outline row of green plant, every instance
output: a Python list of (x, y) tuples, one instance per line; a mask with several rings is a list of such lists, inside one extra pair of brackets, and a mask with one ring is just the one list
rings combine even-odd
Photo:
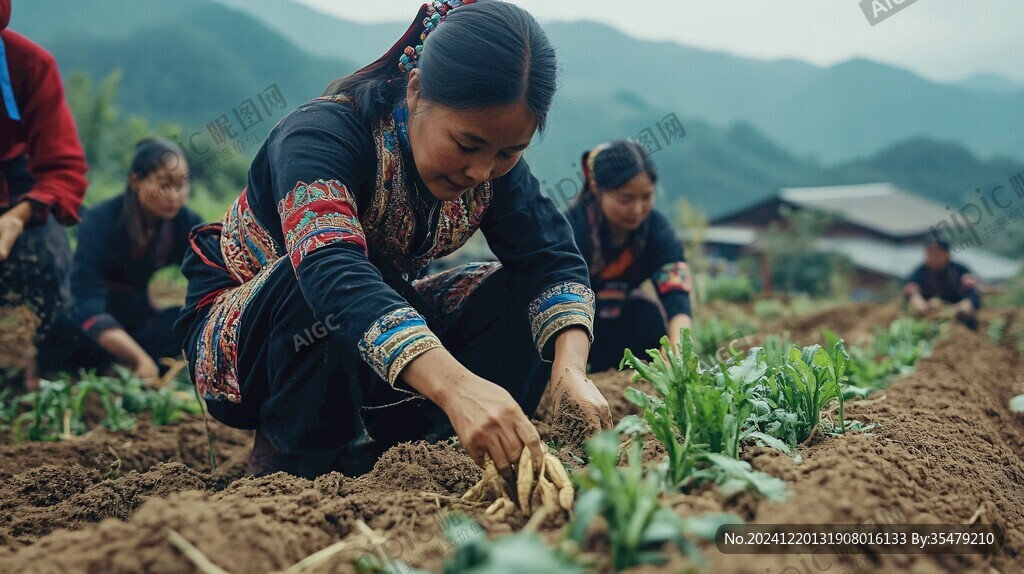
[[(849, 381), (843, 392), (847, 397), (862, 396), (888, 386), (894, 377), (911, 371), (919, 360), (930, 355), (933, 349), (933, 342), (940, 334), (940, 324), (932, 321), (919, 321), (904, 317), (895, 320), (888, 327), (876, 329), (868, 346), (851, 348), (847, 374)], [(825, 341), (835, 341), (840, 338), (830, 330), (824, 329)]]
[[(863, 377), (868, 360), (883, 364), (873, 368), (886, 381), (927, 352), (926, 342), (937, 333), (929, 324), (900, 320), (878, 334), (868, 351), (856, 350), (859, 363), (854, 365), (842, 339), (826, 332), (826, 344), (801, 348), (781, 337), (769, 337), (763, 346), (745, 352), (733, 350), (730, 360), (706, 367), (688, 330), (683, 331), (679, 347), (673, 348), (664, 337), (661, 350), (649, 350), (650, 362), (641, 361), (627, 350), (620, 366), (637, 370), (633, 383), (644, 379), (655, 389), (652, 395), (630, 386), (626, 391), (627, 399), (641, 409), (641, 416), (626, 417), (615, 430), (597, 436), (586, 445), (590, 459), (586, 471), (575, 477), (581, 492), (568, 536), (582, 546), (590, 525), (598, 515), (604, 518), (614, 569), (620, 570), (637, 565), (662, 562), (666, 558), (659, 550), (667, 542), (699, 561), (697, 549), (686, 536), (711, 539), (720, 525), (740, 520), (735, 515), (719, 514), (685, 520), (660, 502), (663, 494), (713, 484), (727, 497), (746, 490), (774, 500), (786, 499), (785, 482), (755, 469), (739, 458), (742, 440), (755, 440), (789, 453), (820, 430), (837, 435), (852, 429), (865, 430), (857, 421), (846, 421), (844, 409), (852, 372)], [(642, 437), (650, 433), (668, 452), (661, 464), (645, 469), (641, 463)], [(619, 433), (632, 436), (627, 465), (620, 464)], [(836, 422), (822, 414), (834, 408), (838, 411)], [(885, 383), (872, 381), (870, 388), (881, 388)]]
[(86, 406), (91, 397), (100, 403), (104, 417), (100, 422), (101, 426), (115, 432), (133, 428), (138, 413), (149, 412), (152, 423), (158, 425), (174, 424), (187, 414), (202, 414), (202, 408), (187, 381), (173, 380), (166, 386), (155, 388), (147, 386), (126, 369), (117, 367), (117, 377), (101, 376), (89, 371), (81, 371), (74, 382), (68, 376), (55, 381), (42, 380), (38, 390), (15, 396), (10, 388), (0, 391), (0, 431), (11, 432), (15, 441), (54, 441), (87, 433)]
[(739, 352), (735, 346), (744, 342), (746, 337), (756, 331), (755, 327), (742, 319), (732, 320), (712, 316), (701, 318), (696, 320), (694, 328), (691, 332), (699, 359), (706, 365), (714, 365), (722, 360)]
[(704, 284), (704, 299), (708, 302), (718, 300), (729, 302), (744, 302), (752, 300), (754, 295), (754, 288), (749, 278), (745, 275), (730, 276), (725, 274), (707, 277)]
[[(594, 570), (596, 557), (581, 553), (599, 516), (606, 525), (612, 567), (617, 571), (644, 564), (657, 564), (667, 561), (661, 547), (669, 543), (699, 565), (703, 558), (694, 540), (713, 540), (720, 525), (742, 523), (742, 518), (730, 513), (713, 513), (695, 517), (681, 517), (663, 503), (666, 466), (645, 468), (642, 459), (642, 442), (633, 441), (625, 456), (620, 446), (618, 429), (598, 434), (587, 442), (586, 449), (590, 461), (585, 471), (574, 476), (580, 494), (575, 504), (573, 518), (556, 547), (547, 546), (536, 534), (526, 531), (488, 541), (484, 529), (472, 528), (472, 520), (459, 515), (448, 522), (447, 535), (454, 539), (456, 533), (471, 532), (446, 559), (442, 569), (443, 574), (489, 574), (498, 573), (547, 574), (579, 573)], [(426, 572), (406, 566), (375, 568), (366, 563), (356, 565), (358, 571), (421, 574)]]
[[(772, 339), (769, 346), (753, 348), (731, 365), (722, 362), (706, 367), (702, 364), (688, 330), (684, 330), (678, 347), (674, 348), (663, 338), (661, 350), (649, 350), (650, 362), (642, 361), (627, 350), (621, 364), (637, 371), (632, 382), (648, 381), (654, 389), (653, 396), (635, 387), (626, 388), (626, 398), (641, 409), (641, 416), (624, 418), (623, 428), (636, 436), (649, 431), (667, 451), (667, 486), (674, 488), (692, 487), (712, 480), (730, 492), (750, 488), (778, 500), (785, 496), (783, 484), (753, 471), (744, 473), (732, 472), (739, 458), (741, 441), (750, 436), (787, 451), (810, 437), (821, 422), (821, 410), (832, 400), (842, 401), (840, 386), (845, 369), (846, 352), (841, 341), (829, 352), (817, 345), (801, 349)], [(843, 414), (840, 408), (840, 430), (843, 431)]]
[[(787, 452), (820, 432), (837, 434), (862, 427), (844, 417), (845, 399), (863, 394), (860, 389), (879, 389), (929, 351), (936, 330), (928, 324), (901, 320), (877, 331), (870, 347), (847, 349), (843, 340), (826, 330), (826, 345), (799, 347), (783, 337), (769, 337), (763, 346), (744, 351), (730, 349), (728, 360), (709, 363), (706, 343), (695, 342), (688, 329), (683, 331), (679, 347), (672, 347), (664, 337), (661, 349), (648, 351), (651, 360), (645, 363), (626, 350), (621, 366), (638, 371), (632, 382), (648, 381), (655, 391), (651, 395), (631, 386), (626, 391), (627, 399), (641, 409), (641, 415), (625, 417), (615, 429), (598, 434), (586, 443), (587, 467), (573, 476), (578, 489), (573, 518), (556, 548), (549, 547), (535, 534), (524, 532), (488, 541), (482, 530), (458, 546), (444, 563), (444, 573), (528, 572), (533, 573), (583, 572), (593, 565), (581, 551), (595, 533), (594, 525), (602, 522), (614, 570), (666, 562), (665, 545), (672, 545), (699, 565), (703, 559), (694, 540), (713, 540), (720, 526), (743, 521), (729, 512), (682, 518), (666, 503), (665, 494), (713, 484), (727, 497), (747, 490), (777, 501), (786, 499), (785, 482), (752, 468), (738, 457), (743, 440), (756, 440)], [(650, 433), (668, 452), (661, 464), (643, 464), (643, 438)], [(715, 331), (731, 331), (732, 327), (716, 323)], [(822, 414), (837, 409), (836, 422)], [(455, 521), (450, 528), (463, 528), (465, 524)], [(631, 438), (620, 444), (623, 435)]]

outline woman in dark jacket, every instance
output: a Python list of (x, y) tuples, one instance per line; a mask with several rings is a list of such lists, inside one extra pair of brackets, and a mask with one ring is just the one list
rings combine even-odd
[(141, 141), (137, 146), (124, 193), (95, 206), (87, 212), (77, 230), (78, 243), (72, 268), (71, 283), (75, 322), (90, 341), (100, 348), (80, 366), (101, 368), (113, 360), (130, 368), (142, 379), (151, 379), (158, 376), (160, 358), (181, 356), (181, 340), (172, 330), (181, 308), (155, 309), (148, 296), (148, 284), (157, 271), (170, 265), (180, 265), (187, 247), (190, 229), (203, 221), (185, 206), (190, 193), (188, 165), (182, 151), (171, 141), (155, 138)]
[[(339, 469), (348, 474), (364, 472), (389, 444), (455, 431), (469, 454), (481, 465), (487, 454), (499, 469), (506, 468), (528, 448), (539, 463), (544, 446), (529, 420), (550, 380), (556, 405), (573, 402), (598, 426), (611, 426), (609, 406), (585, 374), (593, 317), (593, 300), (585, 265), (564, 219), (544, 195), (521, 154), (544, 124), (555, 90), (555, 53), (542, 28), (526, 11), (506, 2), (448, 0), (423, 7), (403, 39), (378, 61), (333, 84), (322, 98), (306, 103), (280, 121), (253, 159), (248, 185), (220, 223), (196, 229), (184, 268), (190, 286), (179, 324), (193, 378), (214, 416), (228, 425), (257, 430), (251, 465), (256, 474), (282, 470), (308, 477)], [(433, 276), (419, 277), (430, 262), (459, 248), (479, 228), (501, 263), (470, 264)]]
[[(600, 371), (617, 366), (627, 347), (637, 356), (643, 356), (646, 349), (656, 348), (661, 337), (667, 333), (673, 344), (678, 344), (681, 329), (691, 325), (690, 302), (691, 280), (682, 245), (668, 220), (653, 208), (656, 191), (657, 176), (654, 164), (641, 148), (630, 140), (602, 144), (582, 155), (585, 186), (580, 198), (567, 214), (578, 245), (588, 264), (591, 284), (597, 296), (597, 317), (595, 325), (595, 337), (590, 356), (591, 370)], [(648, 278), (652, 281), (661, 302), (644, 297), (635, 291)]]

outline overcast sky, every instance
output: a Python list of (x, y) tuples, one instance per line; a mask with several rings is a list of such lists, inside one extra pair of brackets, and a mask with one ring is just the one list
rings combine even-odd
[[(918, 0), (874, 27), (869, 25), (856, 0), (642, 0), (634, 3), (621, 0), (513, 0), (541, 19), (594, 20), (610, 24), (633, 36), (658, 40), (670, 40), (689, 45), (765, 59), (795, 58), (826, 66), (854, 57), (864, 57), (912, 69), (923, 76), (939, 80), (956, 80), (979, 73), (995, 73), (1024, 84), (1024, 0)], [(386, 21), (411, 21), (422, 1), (418, 0), (388, 0), (381, 2), (355, 2), (351, 0), (297, 0), (303, 3), (348, 20), (373, 22)]]

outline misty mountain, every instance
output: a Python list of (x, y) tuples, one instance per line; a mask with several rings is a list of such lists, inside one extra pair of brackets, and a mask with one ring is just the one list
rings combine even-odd
[[(654, 157), (661, 174), (663, 193), (658, 205), (670, 213), (677, 198), (685, 197), (714, 217), (760, 199), (782, 187), (890, 181), (943, 202), (956, 202), (978, 187), (1001, 185), (1022, 167), (1007, 159), (982, 159), (977, 156), (1002, 147), (1024, 150), (1011, 144), (1024, 134), (1009, 128), (1024, 111), (1018, 96), (1007, 91), (935, 84), (901, 69), (859, 59), (826, 69), (795, 61), (761, 61), (661, 42), (641, 41), (595, 23), (547, 23), (547, 27), (561, 54), (564, 81), (546, 131), (526, 153), (546, 192), (564, 202), (578, 185), (579, 154), (602, 141), (634, 136), (648, 129), (660, 136), (658, 124), (673, 113), (685, 126), (686, 138), (661, 144)], [(381, 55), (405, 28), (406, 24), (359, 25), (334, 19), (287, 0), (180, 0), (172, 4), (146, 0), (108, 0), (102, 3), (55, 0), (16, 4), (12, 26), (53, 51), (65, 75), (82, 70), (98, 80), (116, 68), (122, 71), (120, 107), (155, 122), (170, 121), (201, 129), (224, 113), (231, 120), (234, 107), (274, 83), (284, 92), (289, 109), (319, 94), (330, 81)], [(281, 110), (259, 128), (260, 138), (285, 112)], [(971, 144), (986, 138), (987, 152)]]

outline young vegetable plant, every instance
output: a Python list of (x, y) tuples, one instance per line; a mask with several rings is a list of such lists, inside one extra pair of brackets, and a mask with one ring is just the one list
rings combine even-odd
[(165, 388), (149, 391), (146, 397), (146, 408), (151, 412), (153, 424), (160, 426), (175, 424), (181, 420), (184, 414), (198, 415), (202, 414), (202, 406), (191, 396), (182, 394), (178, 391)]
[(727, 513), (718, 513), (683, 519), (670, 508), (662, 505), (659, 500), (663, 490), (667, 465), (663, 464), (645, 469), (641, 459), (643, 440), (635, 440), (630, 443), (625, 465), (619, 465), (620, 449), (618, 436), (632, 425), (628, 422), (616, 429), (598, 434), (587, 442), (586, 448), (590, 461), (585, 473), (578, 475), (581, 495), (577, 500), (574, 517), (569, 526), (568, 537), (581, 547), (585, 542), (591, 525), (599, 515), (606, 522), (613, 569), (617, 571), (640, 565), (664, 563), (667, 559), (660, 551), (665, 544), (673, 545), (696, 562), (701, 562), (701, 553), (686, 535), (711, 541), (720, 525), (743, 523), (738, 516)]
[(108, 429), (114, 431), (121, 431), (133, 428), (135, 423), (134, 419), (125, 408), (126, 396), (127, 393), (129, 406), (134, 397), (126, 392), (123, 383), (113, 378), (99, 376), (94, 373), (82, 371), (80, 375), (80, 384), (87, 385), (89, 390), (96, 393), (100, 400), (107, 417), (100, 423)]
[(735, 341), (755, 331), (750, 325), (745, 324), (735, 325), (729, 321), (710, 317), (700, 320), (691, 334), (694, 338), (695, 348), (697, 355), (704, 365), (714, 365), (736, 357), (739, 352), (732, 347)]
[(573, 558), (544, 544), (537, 535), (523, 532), (489, 541), (484, 530), (467, 517), (458, 515), (451, 518), (446, 529), (446, 536), (451, 539), (462, 539), (445, 562), (442, 570), (443, 574), (489, 574), (493, 573), (582, 574), (584, 570)]
[(17, 415), (19, 408), (19, 401), (13, 398), (13, 391), (9, 388), (5, 388), (0, 393), (0, 430), (9, 430)]
[(834, 400), (839, 402), (839, 432), (845, 432), (844, 398), (840, 388), (849, 358), (842, 340), (836, 340), (828, 352), (818, 344), (801, 349), (792, 345), (781, 354), (786, 359), (779, 365), (780, 353), (776, 348), (770, 356), (759, 349), (752, 350), (752, 356), (764, 356), (764, 363), (768, 368), (767, 375), (755, 387), (752, 400), (754, 407), (749, 423), (762, 434), (756, 437), (761, 438), (766, 435), (780, 440), (791, 448), (809, 439), (821, 423), (821, 410)]
[[(759, 352), (748, 355), (729, 367), (720, 364), (708, 369), (702, 369), (690, 335), (684, 328), (678, 348), (673, 348), (664, 337), (661, 351), (647, 351), (653, 361), (644, 364), (627, 349), (621, 366), (627, 365), (637, 371), (634, 381), (645, 379), (651, 382), (659, 396), (655, 398), (632, 387), (626, 390), (627, 399), (641, 408), (643, 422), (668, 451), (666, 484), (669, 488), (690, 487), (706, 481), (722, 482), (726, 474), (738, 466), (721, 467), (718, 461), (725, 459), (737, 460), (740, 453), (740, 440), (758, 430), (749, 424), (755, 405), (752, 399), (758, 386), (763, 384), (768, 369)], [(771, 483), (769, 476), (749, 469), (749, 475), (744, 484), (754, 488)], [(782, 447), (772, 436), (763, 435), (756, 437)], [(631, 427), (630, 432), (637, 432), (636, 424), (628, 418), (624, 424)], [(775, 492), (765, 491), (765, 495), (776, 496)]]
[(14, 438), (17, 443), (24, 440), (37, 441), (53, 441), (70, 432), (66, 427), (69, 427), (72, 400), (71, 387), (67, 382), (42, 380), (39, 390), (21, 395), (18, 400), (32, 409), (28, 412), (22, 413), (15, 418), (13, 428)]
[(664, 467), (657, 467), (645, 472), (641, 458), (642, 446), (640, 441), (635, 441), (630, 448), (627, 467), (618, 466), (619, 433), (613, 430), (600, 433), (587, 442), (586, 447), (590, 462), (585, 473), (580, 478), (581, 494), (576, 503), (574, 518), (570, 526), (569, 537), (583, 547), (590, 526), (598, 516), (603, 517), (608, 526), (608, 535), (613, 567), (617, 571), (643, 564), (661, 564), (667, 559), (659, 550), (664, 543), (674, 543), (682, 552), (693, 555), (697, 548), (684, 537), (683, 522), (671, 509), (660, 505), (658, 501), (664, 480)]
[[(929, 355), (933, 349), (931, 341), (939, 335), (937, 324), (931, 322), (900, 318), (891, 323), (889, 327), (876, 329), (871, 342), (867, 347), (850, 347), (846, 373), (849, 383), (843, 387), (844, 398), (861, 398), (872, 392), (886, 387), (894, 376), (909, 372), (920, 359)], [(822, 333), (830, 348), (839, 337), (833, 332), (825, 328)]]

